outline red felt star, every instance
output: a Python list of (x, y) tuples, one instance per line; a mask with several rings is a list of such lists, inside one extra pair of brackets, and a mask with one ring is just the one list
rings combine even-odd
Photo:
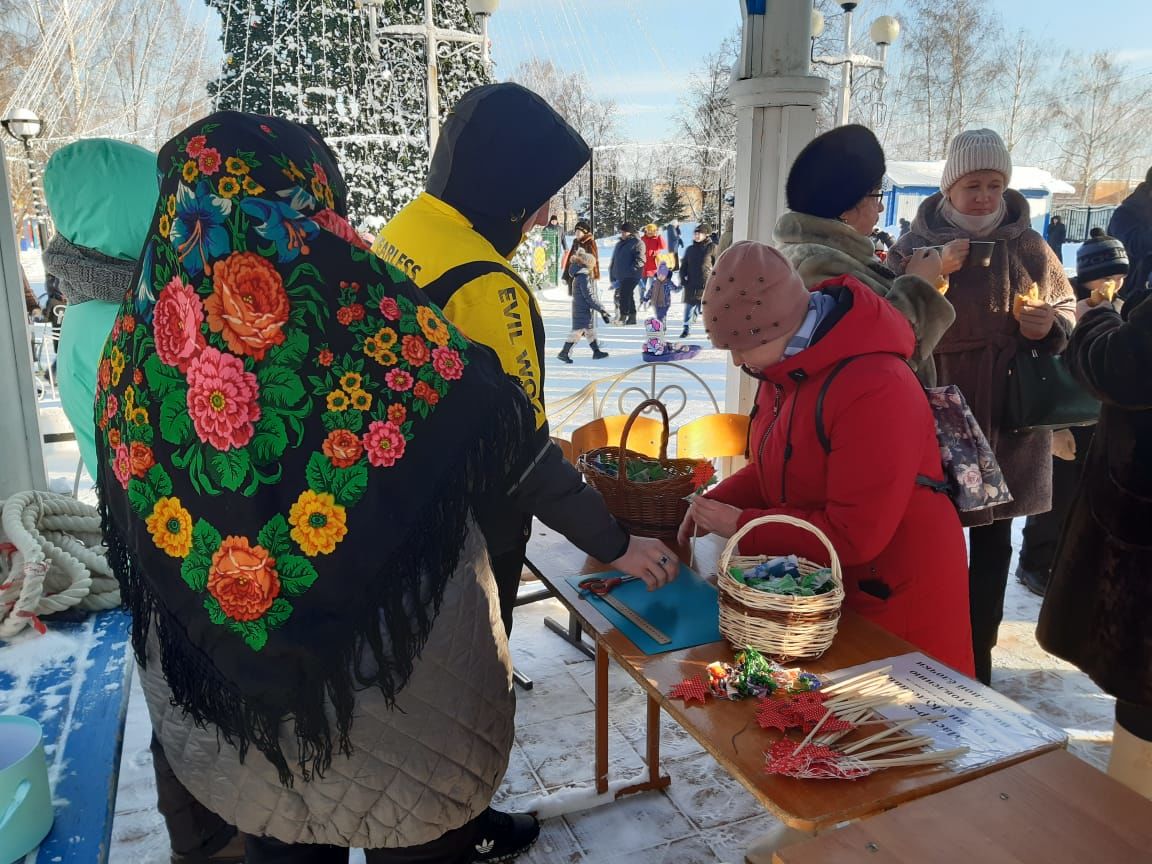
[(757, 711), (756, 718), (761, 728), (768, 729), (774, 728), (782, 731), (786, 731), (799, 725), (794, 714), (789, 700), (767, 698), (760, 700), (760, 706)]
[(686, 705), (690, 703), (694, 699), (698, 699), (702, 704), (706, 702), (706, 698), (708, 694), (707, 686), (697, 677), (686, 679), (673, 687), (670, 693), (670, 698), (678, 698), (684, 700)]
[[(789, 706), (796, 721), (795, 725), (804, 727), (809, 731), (822, 720), (828, 711), (819, 703), (806, 700), (802, 701), (793, 700)], [(827, 729), (829, 724), (838, 718), (831, 717), (821, 726), (821, 730)]]

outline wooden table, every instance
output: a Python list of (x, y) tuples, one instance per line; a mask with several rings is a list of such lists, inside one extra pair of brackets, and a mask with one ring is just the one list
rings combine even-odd
[(1064, 750), (1046, 754), (879, 816), (776, 851), (773, 864), (1027, 864), (1082, 864), (1088, 862), (1131, 864), (1152, 860), (1152, 803)]
[[(18, 645), (0, 644), (0, 714), (24, 714), (42, 725), (55, 811), (55, 823), (43, 843), (26, 858), (27, 864), (74, 862), (104, 864), (108, 859), (131, 677), (134, 667), (129, 636), (132, 621), (127, 613), (119, 609), (86, 616), (79, 620), (59, 620), (59, 615), (44, 619), (49, 633), (35, 640), (22, 635)], [(38, 655), (44, 658), (44, 668), (37, 669), (28, 661)]]
[[(844, 822), (876, 814), (902, 803), (934, 793), (1060, 746), (1053, 743), (982, 768), (958, 771), (945, 766), (891, 769), (852, 782), (804, 781), (764, 773), (763, 739), (746, 703), (712, 699), (705, 706), (669, 699), (666, 693), (684, 678), (706, 675), (705, 666), (716, 660), (732, 660), (732, 651), (725, 641), (654, 655), (646, 655), (565, 580), (564, 576), (602, 572), (611, 568), (583, 554), (559, 534), (537, 523), (527, 551), (536, 571), (595, 640), (596, 739), (595, 768), (597, 791), (602, 794), (608, 789), (608, 660), (613, 659), (641, 685), (647, 696), (647, 780), (622, 790), (617, 795), (664, 787), (671, 781), (659, 774), (659, 713), (664, 709), (771, 812), (789, 827), (814, 834)], [(804, 669), (820, 674), (915, 651), (914, 646), (847, 610), (842, 616), (834, 645), (819, 659), (802, 663)], [(696, 572), (712, 575), (723, 543), (710, 535), (696, 540)], [(688, 549), (681, 549), (681, 560), (688, 561)]]

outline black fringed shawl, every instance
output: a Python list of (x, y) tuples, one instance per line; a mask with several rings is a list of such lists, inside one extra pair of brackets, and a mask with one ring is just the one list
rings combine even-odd
[(305, 779), (330, 765), (333, 747), (348, 753), (355, 689), (375, 685), (391, 703), (408, 679), (436, 618), (446, 582), (457, 566), (472, 501), (500, 487), (523, 456), (533, 424), (528, 402), (488, 349), (469, 343), (418, 289), (372, 255), (343, 217), (345, 188), (332, 154), (313, 131), (283, 120), (223, 111), (197, 123), (168, 143), (159, 154), (160, 196), (144, 252), (100, 363), (96, 406), (101, 510), (109, 558), (134, 617), (133, 646), (142, 664), (149, 627), (157, 626), (163, 672), (177, 702), (198, 723), (213, 723), (243, 754), (253, 744), (292, 782), (280, 741), (282, 721), (297, 739), (299, 768)]

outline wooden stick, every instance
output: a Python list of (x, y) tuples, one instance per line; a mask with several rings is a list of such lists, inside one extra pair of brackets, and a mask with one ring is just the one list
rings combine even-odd
[(896, 767), (910, 765), (926, 765), (937, 764), (951, 760), (967, 753), (969, 748), (958, 748), (953, 750), (941, 751), (930, 751), (925, 753), (893, 758), (869, 760), (870, 761), (857, 760), (872, 768)]
[(864, 753), (856, 753), (855, 758), (863, 760), (884, 753), (910, 749), (914, 747), (925, 747), (933, 744), (933, 739), (926, 736), (921, 736), (917, 737), (912, 737), (902, 738), (894, 743), (870, 750)]
[(859, 674), (853, 677), (824, 686), (820, 689), (825, 693), (834, 692), (841, 690), (849, 685), (890, 673), (892, 666), (887, 666), (882, 668)]
[(821, 727), (832, 715), (832, 711), (827, 711), (821, 719), (817, 723), (806, 737), (797, 747), (793, 752), (796, 752), (806, 745), (811, 742), (817, 732)]
[(860, 750), (875, 742), (888, 737), (912, 726), (918, 725), (921, 721), (917, 719), (899, 722), (892, 725), (873, 735), (853, 743), (847, 747), (843, 748), (844, 754), (851, 754)]

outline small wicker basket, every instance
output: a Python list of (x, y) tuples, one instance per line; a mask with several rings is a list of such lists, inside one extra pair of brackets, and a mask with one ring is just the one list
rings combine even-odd
[[(621, 446), (610, 446), (593, 449), (579, 456), (576, 465), (589, 484), (603, 496), (608, 509), (629, 533), (649, 537), (668, 537), (676, 534), (689, 506), (685, 497), (695, 491), (693, 473), (700, 459), (668, 459), (667, 454), (669, 435), (669, 419), (666, 408), (660, 401), (652, 399), (640, 403), (632, 412), (622, 431)], [(658, 408), (663, 420), (659, 462), (671, 476), (664, 480), (642, 483), (627, 480), (626, 462), (630, 458), (651, 459), (643, 454), (627, 449), (628, 436), (636, 418), (648, 407)], [(600, 471), (595, 465), (595, 460), (600, 454), (617, 459), (618, 469), (615, 476)]]
[[(782, 661), (818, 658), (831, 645), (836, 633), (844, 596), (842, 569), (838, 556), (827, 536), (817, 526), (789, 516), (769, 515), (752, 520), (730, 538), (718, 562), (719, 630), (735, 650), (751, 647)], [(807, 530), (819, 539), (829, 553), (833, 587), (829, 592), (811, 597), (778, 595), (751, 588), (736, 581), (728, 572), (731, 565), (745, 571), (775, 556), (735, 556), (740, 539), (757, 526), (774, 523), (789, 525)], [(800, 571), (805, 575), (823, 568), (805, 559), (799, 559)]]

